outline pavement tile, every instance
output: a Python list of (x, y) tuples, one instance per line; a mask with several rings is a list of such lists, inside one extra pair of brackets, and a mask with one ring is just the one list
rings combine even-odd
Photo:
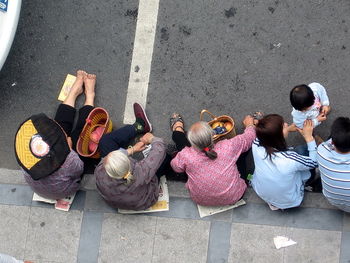
[(286, 227), (274, 226), (266, 226), (246, 224), (234, 223), (233, 222), (231, 230), (231, 247), (228, 262), (232, 263), (237, 262), (243, 263), (245, 262), (249, 263), (254, 262), (254, 263), (279, 262), (283, 262), (283, 250), (277, 250), (274, 245), (273, 241), (273, 237), (280, 235), (285, 235), (286, 231)]
[(349, 213), (345, 213), (344, 211), (343, 220), (343, 231), (345, 231), (350, 232), (350, 215)]
[(18, 206), (0, 205), (0, 242), (0, 252), (10, 255), (19, 259), (23, 259), (24, 257), (25, 244), (26, 240), (26, 235), (28, 227), (28, 223), (30, 212), (30, 207)]
[(256, 203), (263, 204), (265, 203), (255, 192), (253, 188), (249, 187), (248, 187), (245, 192), (243, 198), (247, 203)]
[(344, 232), (342, 233), (341, 242), (340, 259), (339, 263), (349, 263), (350, 261), (350, 232)]
[(324, 196), (322, 193), (305, 192), (304, 199), (301, 205), (301, 207), (315, 208), (334, 209), (338, 209), (334, 206), (332, 206)]
[(311, 208), (295, 208), (282, 211), (271, 211), (266, 204), (260, 204), (248, 203), (247, 205), (239, 207), (233, 210), (232, 217), (233, 222), (257, 224), (279, 226), (285, 226), (301, 228), (305, 228), (327, 230), (331, 230), (340, 231), (342, 227), (342, 212), (335, 210)]
[(83, 216), (81, 230), (77, 260), (77, 262), (86, 263), (92, 263), (97, 262), (99, 250), (101, 236), (103, 217), (102, 213), (86, 211)]
[(207, 263), (226, 262), (227, 262), (230, 248), (231, 227), (231, 223), (225, 222), (217, 222), (215, 221), (211, 223), (210, 230), (209, 243), (208, 250)]
[(26, 184), (23, 174), (24, 173), (20, 170), (14, 170), (2, 168), (0, 168), (0, 183), (3, 184)]
[(297, 242), (297, 244), (284, 249), (284, 263), (307, 262), (339, 262), (341, 239), (341, 232), (337, 231), (317, 230), (311, 229), (307, 229), (287, 228), (286, 236)]
[(108, 205), (97, 191), (86, 191), (85, 206), (85, 210), (91, 211), (95, 211), (109, 213), (117, 213), (117, 210), (113, 208)]
[(30, 205), (32, 201), (33, 192), (29, 186), (27, 185), (5, 184), (0, 184), (0, 203), (2, 204), (17, 205), (25, 205), (30, 206)]
[(148, 217), (137, 215), (125, 215), (106, 213), (104, 215), (98, 262), (102, 263), (117, 262), (151, 262), (152, 258), (152, 252), (156, 227), (157, 218), (153, 217)]
[(168, 181), (167, 183), (168, 185), (169, 195), (173, 197), (177, 197), (190, 198), (189, 192), (185, 186), (185, 183), (176, 181)]
[(207, 259), (207, 253), (209, 237), (210, 222), (195, 220), (168, 218), (158, 218), (156, 233), (154, 244), (152, 262), (189, 262), (193, 263), (198, 262), (205, 262)]
[(337, 231), (341, 231), (342, 227), (343, 218), (343, 214), (341, 210), (328, 209), (306, 208), (297, 208), (293, 209), (289, 209), (284, 212), (286, 216), (287, 220), (287, 226), (292, 227), (302, 228), (309, 229), (332, 230)]
[(38, 207), (32, 207), (29, 222), (25, 252), (25, 257), (32, 260), (55, 261), (68, 263), (71, 262), (76, 262), (78, 249), (82, 217), (82, 212), (76, 211), (72, 211), (66, 212)]
[(235, 208), (232, 213), (232, 218), (233, 222), (242, 223), (247, 223), (263, 225), (284, 226), (286, 225), (288, 219), (283, 211), (277, 210), (279, 211), (271, 211), (267, 204), (259, 204), (249, 203), (245, 205)]

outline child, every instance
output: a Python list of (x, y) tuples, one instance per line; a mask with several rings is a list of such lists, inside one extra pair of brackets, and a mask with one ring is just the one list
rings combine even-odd
[(313, 120), (314, 127), (318, 126), (321, 122), (326, 120), (326, 116), (327, 116), (330, 110), (329, 101), (325, 88), (321, 84), (313, 82), (312, 84), (306, 85), (304, 84), (296, 86), (291, 90), (290, 95), (290, 100), (293, 107), (292, 113), (293, 121), (296, 127), (302, 129), (304, 121), (308, 119)]

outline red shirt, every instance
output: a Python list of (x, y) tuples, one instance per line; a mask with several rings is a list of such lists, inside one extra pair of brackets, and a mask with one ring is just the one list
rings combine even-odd
[(188, 176), (188, 181), (186, 185), (192, 199), (196, 204), (207, 206), (215, 206), (235, 204), (244, 194), (246, 187), (244, 180), (240, 178), (239, 172), (237, 168), (236, 162), (240, 155), (250, 149), (253, 141), (256, 137), (255, 128), (251, 126), (245, 129), (244, 133), (227, 140), (222, 140), (215, 144), (214, 149), (218, 157), (214, 160), (209, 159), (203, 152), (193, 147), (186, 147), (176, 155), (176, 157), (171, 161), (171, 165), (175, 172), (181, 173), (186, 172)]

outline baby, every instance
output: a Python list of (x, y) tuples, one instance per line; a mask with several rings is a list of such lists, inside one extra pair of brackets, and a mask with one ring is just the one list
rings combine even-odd
[(309, 119), (313, 121), (314, 127), (318, 126), (322, 122), (326, 120), (327, 116), (330, 111), (329, 100), (325, 88), (321, 84), (313, 82), (312, 84), (306, 85), (304, 84), (296, 86), (291, 90), (290, 95), (290, 100), (293, 107), (292, 113), (293, 121), (296, 127), (302, 129), (303, 127), (304, 121)]

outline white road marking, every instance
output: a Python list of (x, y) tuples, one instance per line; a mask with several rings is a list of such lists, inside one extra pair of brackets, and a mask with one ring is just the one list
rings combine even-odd
[(136, 102), (140, 103), (145, 108), (146, 106), (147, 96), (151, 67), (156, 29), (159, 4), (159, 0), (140, 0), (139, 3), (138, 13), (136, 29), (132, 59), (130, 71), (128, 88), (124, 113), (124, 124), (129, 124), (133, 123), (135, 119), (133, 109), (133, 103)]

